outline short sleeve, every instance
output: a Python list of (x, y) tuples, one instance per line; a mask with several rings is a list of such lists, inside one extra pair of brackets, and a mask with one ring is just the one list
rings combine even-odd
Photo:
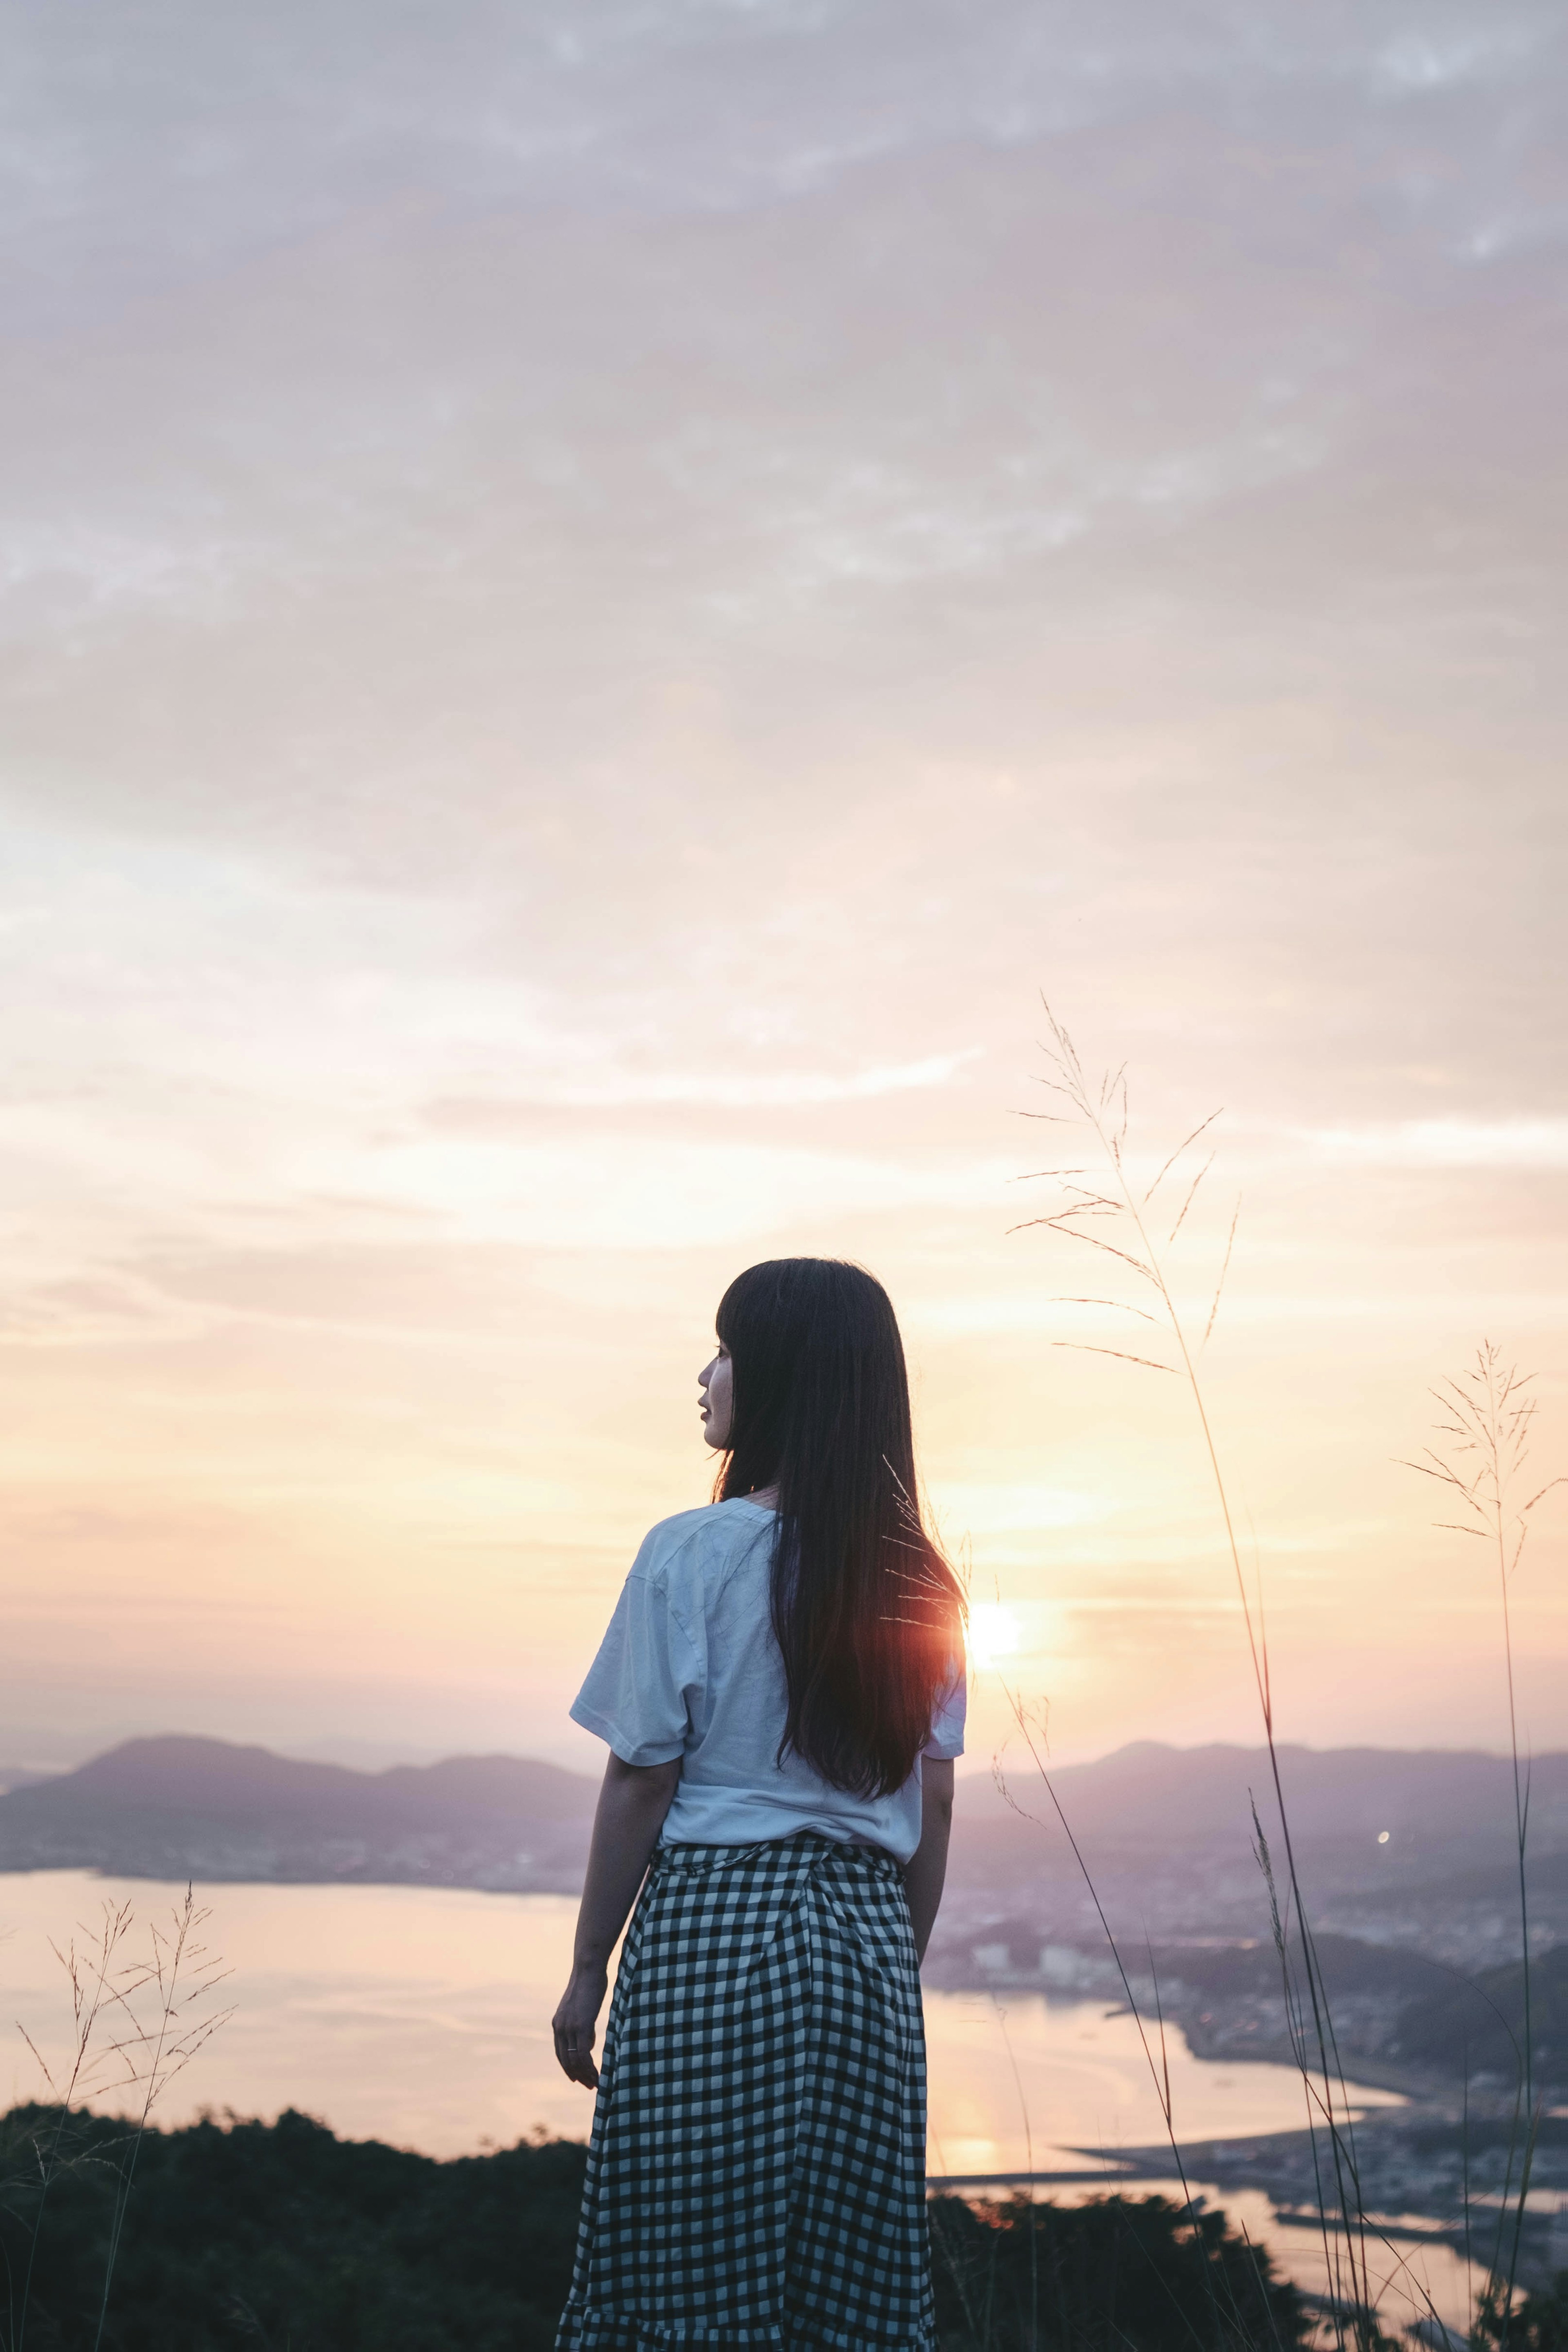
[(672, 1601), (666, 1580), (648, 1571), (646, 1545), (626, 1580), (601, 1646), (570, 1712), (572, 1719), (605, 1740), (624, 1763), (644, 1767), (671, 1761), (682, 1757), (704, 1680), (702, 1651)]
[(960, 1660), (952, 1680), (939, 1696), (933, 1714), (931, 1735), (921, 1752), (923, 1757), (935, 1760), (951, 1760), (963, 1754), (967, 1698), (967, 1684), (963, 1663)]

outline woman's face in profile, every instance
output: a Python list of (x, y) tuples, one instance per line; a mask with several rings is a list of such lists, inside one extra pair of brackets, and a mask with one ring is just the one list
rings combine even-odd
[(710, 1448), (722, 1451), (729, 1445), (732, 1412), (732, 1360), (721, 1341), (712, 1359), (700, 1374), (700, 1412), (703, 1422), (705, 1441)]

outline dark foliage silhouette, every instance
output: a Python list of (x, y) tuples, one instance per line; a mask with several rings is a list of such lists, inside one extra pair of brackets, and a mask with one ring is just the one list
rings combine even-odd
[[(568, 2286), (586, 2153), (579, 2143), (542, 2141), (446, 2162), (372, 2142), (344, 2142), (318, 2122), (289, 2111), (273, 2124), (205, 2121), (178, 2131), (147, 2130), (141, 2144), (134, 2225), (123, 2237), (102, 2343), (106, 2352), (548, 2352)], [(1197, 2240), (1176, 2207), (1159, 2198), (1034, 2208), (1033, 2248), (1026, 2202), (975, 2208), (951, 2195), (932, 2200), (933, 2250), (942, 2352), (1176, 2352), (1198, 2340), (1211, 2352), (1240, 2345), (1297, 2348), (1307, 2341), (1300, 2298), (1218, 2214), (1202, 2216)], [(71, 2116), (38, 2235), (28, 2342), (34, 2352), (91, 2352), (125, 2124), (80, 2113)], [(0, 2200), (0, 2294), (32, 2238), (37, 2191), (27, 2184), (27, 2150), (59, 2124), (58, 2111), (33, 2105), (0, 2118), (5, 2189)], [(1216, 2342), (1211, 2315), (1216, 2302), (1235, 2325)], [(1038, 2331), (1028, 2335), (1030, 2271), (1037, 2287)]]
[(1204, 2352), (1261, 2352), (1264, 2347), (1298, 2347), (1310, 2341), (1309, 2317), (1296, 2288), (1277, 2279), (1268, 2257), (1231, 2230), (1219, 2212), (1194, 2216), (1165, 2197), (1105, 2197), (1073, 2208), (1025, 2199), (972, 2204), (953, 2195), (933, 2198), (931, 2210), (939, 2331), (944, 2352), (1163, 2352), (1163, 2347), (1202, 2347)]

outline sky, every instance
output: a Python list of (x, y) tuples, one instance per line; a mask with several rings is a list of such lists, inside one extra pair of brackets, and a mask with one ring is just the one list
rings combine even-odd
[[(1172, 1291), (1199, 1337), (1240, 1206), (1201, 1382), (1267, 1623), (1280, 1733), (1316, 1745), (1505, 1745), (1497, 1576), (1413, 1471), (1439, 1381), (1488, 1337), (1538, 1379), (1540, 1480), (1568, 1465), (1563, 830), (1568, 25), (1521, 0), (451, 0), (442, 7), (84, 0), (12, 12), (0, 100), (4, 689), (0, 689), (0, 1762), (67, 1762), (136, 1731), (198, 1731), (367, 1763), (484, 1748), (596, 1763), (565, 1711), (645, 1528), (708, 1494), (695, 1392), (721, 1288), (748, 1262), (796, 1251), (857, 1257), (888, 1282), (907, 1335), (927, 1493), (979, 1610), (972, 1763), (1005, 1748), (1011, 1692), (1048, 1708), (1053, 1754), (1258, 1736), (1247, 1649), (1193, 1399), (1180, 1380), (1123, 1360), (1139, 1277), (1037, 1224), (1085, 1139), (1045, 1125), (1044, 993), (1093, 1070), (1127, 1066), (1134, 1189), (1211, 1110), (1215, 1158), (1172, 1251)], [(1568, 1519), (1549, 1496), (1511, 1589), (1523, 1731), (1537, 1748), (1568, 1744)]]

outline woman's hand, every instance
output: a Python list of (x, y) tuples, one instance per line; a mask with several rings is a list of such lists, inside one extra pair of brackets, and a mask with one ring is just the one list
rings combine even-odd
[(643, 1767), (629, 1765), (611, 1752), (598, 1801), (576, 1933), (572, 1977), (553, 2020), (555, 2055), (569, 2079), (596, 2089), (600, 2076), (592, 2056), (595, 2023), (605, 1998), (609, 1960), (640, 1885), (680, 1777), (680, 1759)]
[(606, 1992), (607, 1972), (604, 1967), (577, 1964), (552, 2022), (556, 2057), (568, 2078), (595, 2090), (600, 2077), (592, 2054), (596, 2023)]

